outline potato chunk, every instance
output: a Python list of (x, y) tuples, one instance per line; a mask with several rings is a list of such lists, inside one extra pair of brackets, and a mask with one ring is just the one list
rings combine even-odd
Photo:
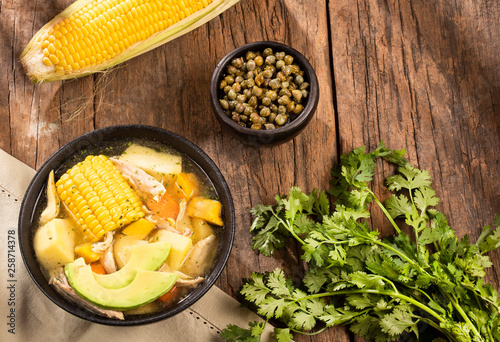
[(160, 242), (158, 241), (168, 242), (171, 244), (171, 248), (166, 263), (170, 271), (178, 270), (182, 263), (193, 246), (192, 240), (188, 237), (165, 230), (160, 230), (155, 233), (151, 239), (151, 242)]
[(50, 273), (60, 266), (70, 263), (74, 261), (75, 234), (73, 225), (71, 220), (55, 218), (38, 229), (34, 237), (34, 247), (38, 260), (45, 269)]
[(178, 174), (182, 172), (182, 157), (179, 155), (174, 155), (164, 152), (158, 152), (150, 148), (135, 144), (131, 144), (124, 152), (119, 159), (130, 163), (140, 168), (158, 180), (163, 181), (174, 174)]

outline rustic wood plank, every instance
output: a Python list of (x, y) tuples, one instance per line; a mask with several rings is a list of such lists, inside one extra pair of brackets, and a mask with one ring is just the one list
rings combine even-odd
[[(500, 150), (498, 146), (500, 135), (500, 81), (498, 27), (500, 16), (500, 3), (492, 1), (457, 1), (417, 2), (360, 0), (356, 1), (338, 1), (330, 4), (332, 47), (340, 137), (340, 147), (342, 154), (361, 144), (373, 148), (383, 139), (390, 148), (405, 148), (410, 161), (416, 166), (430, 171), (437, 194), (442, 200), (439, 207), (448, 217), (450, 225), (462, 236), (467, 233), (475, 240), (484, 225), (493, 223), (494, 215), (500, 212), (500, 167)], [(488, 280), (500, 288), (500, 253), (496, 251), (490, 255), (497, 268), (490, 269)], [(382, 180), (392, 171), (384, 166), (373, 183), (381, 197), (387, 196)], [(373, 219), (373, 224), (382, 228), (386, 234), (392, 231), (379, 212)]]

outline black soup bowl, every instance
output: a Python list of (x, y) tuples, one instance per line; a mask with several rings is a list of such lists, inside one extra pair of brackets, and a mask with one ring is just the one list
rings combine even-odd
[[(232, 247), (235, 227), (235, 218), (233, 202), (230, 191), (224, 178), (220, 171), (211, 159), (198, 147), (184, 138), (166, 130), (154, 127), (139, 125), (121, 125), (96, 130), (79, 137), (64, 146), (48, 159), (38, 171), (28, 187), (21, 206), (18, 226), (21, 252), (24, 263), (31, 277), (38, 287), (50, 300), (63, 309), (76, 316), (89, 321), (106, 325), (119, 326), (129, 326), (153, 323), (173, 316), (186, 309), (203, 296), (211, 287), (219, 276), (226, 264)], [(94, 313), (68, 300), (57, 291), (47, 280), (36, 257), (33, 244), (34, 233), (41, 212), (45, 204), (46, 184), (50, 171), (54, 170), (56, 180), (71, 166), (84, 159), (87, 155), (99, 153), (111, 155), (116, 155), (120, 153), (120, 148), (125, 149), (123, 142), (136, 140), (169, 146), (176, 150), (209, 179), (214, 192), (222, 204), (223, 209), (222, 214), (224, 225), (217, 230), (219, 242), (217, 256), (204, 282), (174, 305), (156, 313), (142, 315), (126, 316), (125, 320), (119, 320), (105, 317)]]
[[(317, 77), (313, 68), (305, 56), (295, 49), (287, 45), (278, 42), (270, 41), (262, 41), (258, 42), (254, 42), (241, 46), (233, 50), (220, 60), (212, 75), (210, 87), (211, 104), (216, 117), (224, 130), (251, 146), (258, 147), (269, 146), (273, 146), (284, 143), (292, 139), (302, 132), (314, 116), (318, 105), (319, 97), (319, 86)], [(304, 107), (300, 114), (286, 113), (289, 117), (288, 122), (280, 127), (273, 129), (254, 129), (240, 125), (232, 119), (231, 115), (238, 113), (237, 109), (231, 109), (231, 103), (227, 112), (221, 106), (219, 100), (223, 99), (224, 95), (224, 91), (220, 85), (221, 81), (228, 75), (227, 71), (232, 62), (236, 58), (242, 58), (246, 61), (246, 57), (247, 52), (262, 52), (267, 48), (272, 49), (273, 53), (284, 53), (293, 57), (293, 63), (299, 66), (303, 74), (303, 78), (305, 82), (309, 83), (307, 98), (304, 98), (302, 103)], [(268, 90), (273, 90), (269, 86), (261, 85), (264, 93)], [(255, 109), (256, 113), (262, 108), (259, 104)], [(277, 77), (278, 68), (276, 69), (272, 78)], [(244, 72), (248, 70), (245, 65), (240, 71)], [(266, 68), (266, 61), (261, 68)], [(280, 101), (274, 101), (276, 106)], [(248, 77), (243, 74), (243, 78)]]

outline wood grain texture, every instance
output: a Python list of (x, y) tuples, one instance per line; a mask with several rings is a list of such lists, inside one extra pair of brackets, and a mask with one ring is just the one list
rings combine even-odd
[[(125, 63), (111, 71), (72, 81), (32, 85), (25, 75), (19, 62), (19, 56), (33, 34), (46, 22), (70, 4), (70, 0), (39, 2), (0, 0), (0, 69), (6, 71), (0, 74), (0, 147), (36, 169), (61, 146), (82, 134), (98, 128), (119, 124), (146, 124), (165, 128), (189, 139), (206, 151), (218, 166), (229, 184), (236, 207), (237, 229), (233, 250), (227, 266), (216, 285), (234, 297), (243, 279), (255, 271), (269, 271), (279, 266), (296, 279), (302, 272), (298, 247), (293, 244), (273, 258), (267, 258), (252, 252), (249, 209), (259, 203), (272, 203), (275, 195), (287, 193), (291, 186), (298, 185), (305, 191), (328, 186), (330, 168), (338, 162), (340, 154), (362, 145), (373, 148), (383, 139), (390, 148), (405, 148), (412, 164), (430, 171), (441, 202), (440, 209), (447, 214), (451, 225), (461, 234), (470, 234), (474, 239), (483, 225), (492, 223), (495, 212), (500, 214), (500, 74), (499, 1), (458, 1), (336, 0), (303, 1), (283, 0), (244, 0), (207, 24), (169, 43)], [(286, 43), (303, 53), (315, 68), (320, 86), (320, 101), (316, 115), (304, 132), (292, 141), (272, 148), (248, 146), (223, 132), (211, 111), (209, 95), (209, 81), (216, 64), (228, 52), (241, 45), (259, 40), (271, 40)], [(296, 341), (348, 341), (356, 339), (344, 328), (336, 328), (316, 336), (297, 336)], [(383, 163), (373, 183), (380, 197), (387, 196), (382, 179), (394, 170)], [(386, 234), (392, 231), (376, 211), (372, 222)], [(491, 269), (488, 280), (500, 287), (500, 270)], [(491, 256), (496, 265), (500, 265), (500, 252)]]
[[(373, 149), (382, 139), (392, 149), (405, 148), (409, 159), (413, 165), (430, 171), (437, 194), (442, 199), (438, 208), (447, 215), (450, 225), (462, 236), (468, 233), (474, 241), (484, 225), (493, 223), (495, 214), (500, 213), (500, 147), (500, 69), (498, 64), (500, 51), (499, 32), (500, 4), (493, 1), (445, 1), (429, 2), (407, 1), (345, 1), (331, 2), (330, 9), (332, 39), (331, 43), (338, 114), (340, 151), (344, 153), (361, 144)], [(393, 171), (382, 164), (374, 183), (380, 197), (387, 196), (382, 180)], [(393, 231), (379, 213), (372, 218), (373, 225), (380, 227), (387, 234)], [(490, 269), (488, 280), (498, 287), (500, 283), (500, 268)], [(500, 265), (500, 253), (496, 251), (489, 256), (496, 265)]]

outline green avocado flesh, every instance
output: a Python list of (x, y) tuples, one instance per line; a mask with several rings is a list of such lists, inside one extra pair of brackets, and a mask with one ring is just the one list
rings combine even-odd
[(116, 289), (111, 289), (101, 286), (96, 280), (90, 266), (86, 265), (83, 258), (76, 259), (76, 261), (65, 266), (65, 273), (71, 286), (79, 296), (102, 308), (121, 311), (135, 308), (146, 304), (153, 301), (169, 291), (177, 281), (177, 274), (163, 272), (142, 270), (137, 270), (136, 275), (130, 284), (124, 287)]
[(104, 275), (94, 273), (94, 276), (98, 284), (106, 288), (112, 289), (116, 289), (124, 287), (131, 283), (135, 277), (138, 270), (156, 271), (165, 261), (169, 253), (171, 245), (165, 242), (158, 242), (141, 245), (132, 246), (131, 251), (130, 258), (125, 266), (116, 272)]

